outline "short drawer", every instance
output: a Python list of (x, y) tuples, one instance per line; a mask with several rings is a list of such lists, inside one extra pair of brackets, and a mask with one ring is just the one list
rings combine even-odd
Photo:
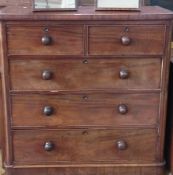
[(148, 126), (150, 125), (155, 126), (159, 118), (159, 104), (160, 98), (159, 94), (111, 94), (113, 93), (105, 94), (96, 94), (98, 93), (90, 94), (82, 94), (68, 95), (64, 94), (58, 95), (12, 95), (12, 123), (13, 127), (52, 127), (56, 128), (69, 127), (79, 127), (84, 126), (88, 127), (101, 126), (109, 126), (113, 127), (126, 126)]
[(64, 90), (96, 90), (119, 89), (159, 89), (161, 80), (161, 59), (140, 59), (134, 58), (132, 59), (94, 59), (82, 60), (76, 59), (52, 60), (11, 60), (10, 65), (11, 90), (53, 90), (57, 91)]
[(44, 26), (12, 26), (8, 26), (7, 29), (8, 51), (8, 54), (11, 55), (83, 55), (84, 51), (83, 26), (71, 26), (65, 25), (67, 26), (53, 26), (45, 28)]
[(122, 26), (116, 25), (118, 26), (90, 26), (88, 30), (89, 30), (89, 44), (88, 49), (89, 55), (142, 55), (160, 55), (164, 53), (165, 37), (165, 26), (159, 25), (132, 25)]
[(152, 129), (130, 129), (108, 130), (96, 129), (90, 130), (81, 129), (77, 130), (60, 130), (30, 131), (25, 130), (21, 131), (17, 131), (17, 130), (13, 132), (13, 139), (14, 161), (17, 163), (38, 164), (42, 162), (46, 163), (57, 162), (65, 164), (76, 163), (91, 163), (95, 162), (102, 163), (106, 162), (125, 163), (125, 162), (129, 163), (148, 163), (156, 161), (157, 153), (157, 137), (156, 130)]

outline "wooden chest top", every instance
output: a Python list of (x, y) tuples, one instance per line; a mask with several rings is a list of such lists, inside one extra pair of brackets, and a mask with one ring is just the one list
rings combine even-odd
[(91, 6), (79, 6), (77, 11), (55, 12), (32, 12), (32, 6), (30, 1), (22, 3), (19, 3), (17, 0), (16, 3), (9, 5), (4, 4), (2, 3), (0, 7), (0, 20), (37, 20), (68, 20), (100, 20), (98, 21), (105, 20), (155, 20), (155, 19), (159, 20), (172, 19), (173, 15), (173, 13), (169, 10), (156, 6), (146, 6), (142, 7), (140, 12), (114, 11), (95, 11), (95, 8)]

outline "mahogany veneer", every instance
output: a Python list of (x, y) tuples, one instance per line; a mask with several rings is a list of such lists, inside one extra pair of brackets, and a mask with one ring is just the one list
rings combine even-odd
[[(157, 131), (154, 129), (123, 129), (119, 130), (107, 129), (79, 129), (75, 130), (65, 130), (49, 131), (51, 130), (43, 131), (14, 131), (13, 134), (14, 156), (14, 162), (17, 164), (23, 163), (30, 164), (47, 164), (51, 163), (52, 165), (56, 164), (60, 166), (61, 164), (88, 163), (129, 163), (129, 161), (132, 163), (153, 163), (157, 158), (156, 149), (158, 144), (157, 139)], [(54, 144), (52, 150), (54, 151), (45, 151), (44, 148), (46, 142), (50, 142)], [(119, 148), (118, 142), (125, 142), (127, 148), (128, 149), (124, 151)], [(143, 147), (136, 146), (140, 141)]]
[(81, 7), (75, 12), (38, 12), (32, 13), (30, 3), (23, 4), (18, 2), (17, 6), (11, 5), (1, 9), (0, 19), (1, 23), (1, 48), (3, 99), (4, 114), (3, 119), (3, 160), (7, 175), (53, 175), (57, 174), (70, 175), (163, 175), (165, 162), (163, 152), (164, 146), (168, 76), (170, 53), (170, 41), (173, 13), (160, 7), (143, 7), (140, 12), (133, 12), (95, 11), (93, 7)]
[[(10, 74), (11, 90), (16, 91), (20, 90), (24, 91), (33, 90), (53, 90), (57, 91), (70, 90), (70, 91), (75, 90), (94, 90), (125, 89), (160, 89), (161, 77), (161, 59), (159, 58), (148, 59), (138, 58), (128, 58), (124, 59), (120, 58), (112, 59), (108, 58), (102, 59), (81, 59), (75, 60), (70, 58), (64, 59), (52, 60), (50, 56), (45, 60), (26, 60), (14, 60), (10, 61)], [(120, 78), (120, 73), (127, 70), (128, 78)], [(46, 70), (51, 76), (48, 80), (44, 80), (43, 77)]]
[[(145, 125), (152, 126), (157, 124), (159, 117), (159, 106), (160, 96), (157, 94), (151, 93), (147, 96), (144, 94), (118, 94), (112, 93), (108, 94), (94, 93), (95, 94), (87, 93), (83, 94), (74, 94), (68, 95), (69, 94), (52, 95), (28, 95), (24, 94), (20, 95), (12, 95), (12, 124), (14, 128), (23, 126), (28, 127), (61, 127), (78, 126), (76, 127), (84, 126), (88, 127), (89, 126), (110, 126), (114, 127), (123, 126), (130, 126), (134, 125), (138, 126)], [(120, 113), (119, 108), (124, 105), (127, 107), (128, 112), (124, 115)], [(85, 97), (89, 98), (86, 100), (84, 100)], [(33, 109), (28, 112), (29, 109)]]
[[(8, 48), (9, 55), (82, 55), (84, 52), (84, 45), (83, 47), (84, 39), (84, 27), (81, 25), (66, 26), (62, 25), (47, 27), (46, 28), (45, 24), (42, 26), (28, 26), (26, 27), (9, 25), (7, 28), (7, 32)], [(43, 45), (40, 41), (40, 38), (47, 36), (48, 38), (49, 34), (51, 37), (51, 45), (47, 47), (46, 45), (43, 50)], [(15, 43), (17, 42), (18, 44)]]
[[(165, 26), (157, 25), (158, 26), (148, 25), (136, 25), (130, 24), (132, 25), (126, 25), (104, 26), (98, 26), (96, 27), (90, 26), (88, 30), (89, 34), (89, 47), (88, 51), (90, 55), (124, 55), (128, 56), (133, 55), (147, 55), (162, 54), (165, 43), (164, 40), (165, 36), (165, 30), (166, 30)], [(122, 36), (125, 36), (130, 38), (131, 42), (128, 46), (129, 47), (124, 47), (120, 42)]]

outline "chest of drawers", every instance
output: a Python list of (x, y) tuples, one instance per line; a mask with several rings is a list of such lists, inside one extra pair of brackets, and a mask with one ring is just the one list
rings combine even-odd
[(167, 91), (170, 49), (171, 24), (173, 15), (170, 11), (157, 7), (143, 7), (141, 12), (95, 12), (92, 7), (80, 7), (77, 12), (37, 13), (31, 13), (31, 6), (25, 7), (19, 5), (15, 7), (10, 6), (3, 9), (0, 15), (1, 25), (1, 48), (3, 100), (4, 107), (3, 126), (3, 160), (7, 175), (82, 175), (163, 175), (165, 162), (163, 153), (165, 129)]

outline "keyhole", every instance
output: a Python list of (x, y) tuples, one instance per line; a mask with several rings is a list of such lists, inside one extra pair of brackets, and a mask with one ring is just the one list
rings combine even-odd
[(44, 33), (45, 31), (47, 33), (49, 30), (46, 26), (44, 29)]
[(124, 32), (129, 32), (129, 28), (127, 27), (125, 27)]

